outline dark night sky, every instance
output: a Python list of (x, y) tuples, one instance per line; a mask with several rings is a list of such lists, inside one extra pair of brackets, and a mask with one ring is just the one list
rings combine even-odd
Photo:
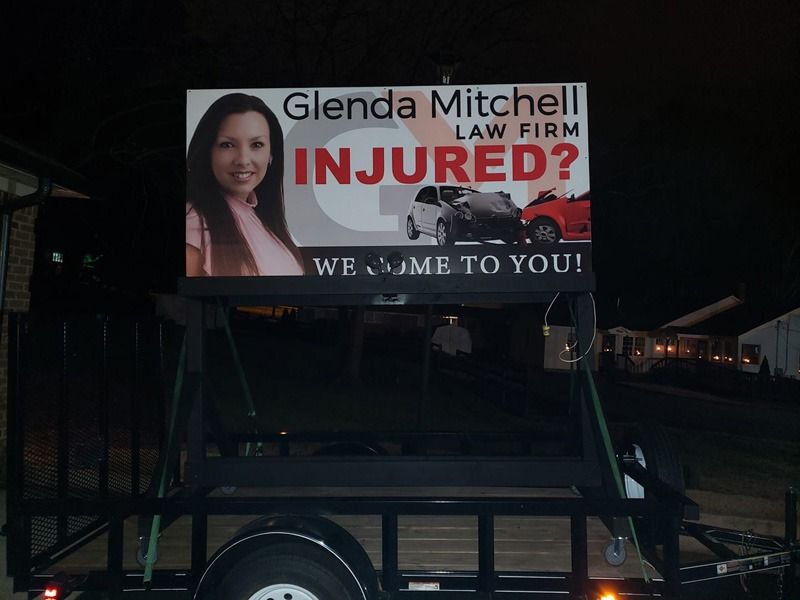
[(623, 318), (671, 296), (679, 302), (734, 290), (739, 283), (747, 283), (749, 297), (777, 306), (800, 301), (800, 209), (794, 180), (800, 131), (797, 109), (800, 9), (795, 1), (727, 2), (434, 1), (366, 0), (209, 2), (82, 2), (35, 13), (11, 12), (3, 42), (5, 92), (0, 96), (0, 132), (85, 174), (95, 182), (103, 203), (58, 214), (60, 226), (84, 237), (98, 232), (97, 243), (131, 285), (167, 289), (174, 285), (182, 259), (184, 93), (186, 88), (394, 85), (437, 84), (431, 53), (451, 50), (463, 58), (453, 83), (588, 82), (595, 271), (603, 307), (619, 306)]

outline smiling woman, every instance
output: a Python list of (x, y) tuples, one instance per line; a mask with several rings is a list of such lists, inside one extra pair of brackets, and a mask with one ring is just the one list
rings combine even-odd
[(303, 268), (299, 252), (288, 231), (284, 214), (283, 183), (284, 159), (282, 130), (273, 112), (258, 97), (236, 93), (223, 96), (212, 104), (199, 122), (188, 148), (187, 162), (186, 235), (186, 276), (216, 276), (303, 275)]

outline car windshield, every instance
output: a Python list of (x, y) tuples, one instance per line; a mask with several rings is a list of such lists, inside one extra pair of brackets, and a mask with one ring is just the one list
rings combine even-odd
[(472, 194), (472, 190), (467, 188), (448, 186), (444, 186), (440, 188), (440, 197), (442, 201), (448, 204), (452, 204), (456, 200), (468, 194)]

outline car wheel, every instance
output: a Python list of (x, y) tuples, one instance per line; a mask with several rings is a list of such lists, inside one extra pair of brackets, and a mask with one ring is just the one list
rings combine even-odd
[(444, 220), (440, 219), (437, 223), (436, 230), (436, 237), (438, 245), (442, 247), (452, 245), (453, 241), (447, 229), (447, 225)]
[(409, 239), (414, 240), (418, 239), (420, 235), (414, 224), (412, 217), (408, 215), (407, 220), (407, 234)]
[(534, 243), (547, 244), (555, 243), (561, 239), (561, 233), (556, 223), (550, 219), (546, 218), (537, 218), (529, 224), (527, 230), (529, 239)]
[(361, 597), (356, 581), (344, 565), (327, 552), (311, 544), (295, 543), (281, 543), (253, 554), (236, 563), (222, 579), (214, 597), (226, 600), (355, 600)]

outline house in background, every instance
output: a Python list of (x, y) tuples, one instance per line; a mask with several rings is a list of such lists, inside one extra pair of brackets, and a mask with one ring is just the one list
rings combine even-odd
[(738, 336), (738, 348), (741, 359), (739, 368), (746, 373), (758, 373), (765, 359), (769, 368), (769, 372), (776, 377), (782, 377), (794, 379), (800, 379), (800, 307), (766, 321)]
[[(668, 359), (699, 359), (734, 367), (737, 363), (737, 338), (735, 333), (715, 327), (703, 326), (721, 315), (742, 305), (743, 301), (735, 295), (730, 295), (685, 314), (662, 325), (647, 329), (639, 327), (632, 328), (622, 325), (596, 330), (592, 345), (595, 369), (614, 369), (644, 373)], [(577, 357), (573, 327), (552, 324), (545, 342), (544, 365), (545, 370), (568, 370)]]
[[(729, 393), (749, 389), (752, 396), (755, 378), (766, 376), (775, 383), (795, 384), (789, 380), (800, 381), (800, 307), (777, 314), (754, 304), (746, 303), (737, 296), (729, 295), (652, 329), (621, 326), (595, 330), (591, 348), (595, 369), (641, 375), (657, 369), (666, 381), (678, 377)], [(563, 325), (550, 325), (545, 344), (543, 365), (545, 370), (556, 371), (569, 370), (577, 358), (574, 328)]]

